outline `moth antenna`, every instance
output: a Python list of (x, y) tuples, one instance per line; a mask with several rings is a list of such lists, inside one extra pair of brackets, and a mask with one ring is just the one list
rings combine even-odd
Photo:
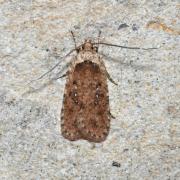
[(101, 34), (101, 30), (99, 30), (98, 35), (98, 44), (97, 48), (99, 49), (100, 38)]
[(75, 36), (73, 32), (74, 31), (70, 31), (74, 42), (75, 48), (77, 51), (77, 46)]
[(104, 45), (108, 46), (117, 47), (128, 49), (139, 49), (146, 50), (155, 49), (159, 49), (157, 48), (146, 48), (134, 47), (130, 47), (124, 46), (113, 44), (102, 42), (97, 42), (99, 43), (94, 43), (92, 44)]
[[(29, 84), (33, 82), (41, 79), (45, 76), (56, 68), (61, 62), (60, 60), (57, 64), (56, 64), (49, 70), (45, 73), (43, 74), (38, 78), (33, 80), (28, 83)], [(77, 49), (73, 49), (63, 57), (60, 58), (61, 60), (67, 57), (75, 50)]]

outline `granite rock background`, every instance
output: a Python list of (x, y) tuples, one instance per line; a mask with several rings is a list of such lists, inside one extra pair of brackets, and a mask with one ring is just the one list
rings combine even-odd
[[(111, 179), (128, 179), (147, 180), (151, 179), (176, 180), (180, 179), (180, 87), (179, 19), (180, 5), (176, 0), (157, 1), (147, 0), (140, 1), (108, 0), (99, 1), (87, 0), (33, 0), (18, 0), (14, 1), (6, 0), (0, 0), (0, 132), (0, 179), (14, 180), (19, 179)], [(71, 60), (71, 56), (65, 59), (59, 59), (69, 52), (74, 46), (69, 30), (73, 30), (79, 45), (87, 38), (97, 39), (98, 30), (102, 31), (101, 41), (128, 46), (134, 46), (146, 48), (158, 47), (154, 50), (132, 50), (101, 46), (100, 53), (106, 55), (104, 59), (108, 72), (117, 83), (117, 87), (108, 81), (111, 112), (115, 118), (111, 120), (111, 129), (107, 140), (99, 144), (93, 144), (83, 140), (70, 142), (62, 137), (60, 131), (60, 114), (65, 83), (65, 79), (52, 80), (66, 71), (68, 62)], [(47, 71), (58, 61), (62, 61), (58, 68), (40, 80), (30, 82)]]

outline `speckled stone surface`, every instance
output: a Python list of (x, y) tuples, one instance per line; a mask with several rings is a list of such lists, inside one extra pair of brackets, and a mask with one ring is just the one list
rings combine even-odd
[[(75, 0), (71, 1), (67, 0), (23, 1), (10, 1), (0, 0), (0, 131), (0, 179), (11, 180), (21, 179), (25, 180), (34, 179), (110, 179), (114, 180), (119, 179), (147, 180), (151, 179), (176, 180), (180, 179), (180, 82), (179, 23), (178, 19), (180, 6), (177, 1), (170, 0), (164, 1), (139, 1), (107, 0), (101, 1)], [(74, 46), (69, 30), (74, 30), (78, 44), (82, 43), (88, 36), (94, 40), (97, 38), (98, 30), (102, 31), (101, 41), (129, 46), (147, 47), (158, 47), (158, 50), (132, 50), (100, 46), (100, 53), (105, 55), (105, 62), (108, 72), (117, 83), (118, 87), (109, 82), (109, 91), (111, 112), (115, 118), (111, 120), (111, 129), (107, 140), (99, 144), (93, 144), (82, 140), (74, 142), (70, 142), (62, 137), (60, 133), (60, 117), (65, 79), (51, 80), (66, 71), (66, 64), (70, 61), (71, 57), (62, 60), (58, 57), (66, 55)], [(36, 79), (60, 60), (61, 62), (58, 68), (42, 79), (28, 84), (32, 79)]]

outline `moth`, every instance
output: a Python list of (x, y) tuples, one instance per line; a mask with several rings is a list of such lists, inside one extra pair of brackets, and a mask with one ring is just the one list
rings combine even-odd
[[(75, 44), (75, 49), (71, 50), (65, 57), (66, 57), (76, 50), (76, 55), (72, 59), (68, 70), (65, 75), (61, 76), (62, 77), (66, 76), (66, 82), (61, 113), (61, 133), (63, 137), (71, 141), (75, 141), (81, 139), (96, 143), (101, 142), (105, 140), (109, 133), (110, 127), (110, 122), (111, 116), (109, 104), (108, 87), (107, 80), (109, 80), (113, 83), (117, 85), (110, 76), (106, 69), (104, 62), (98, 51), (99, 44), (103, 45), (112, 46), (123, 48), (134, 49), (142, 49), (144, 48), (133, 47), (129, 47), (99, 42), (100, 33), (99, 32), (98, 42), (93, 42), (89, 39), (84, 41), (84, 43), (77, 47), (73, 32), (71, 31), (72, 36)], [(41, 78), (54, 69), (60, 64), (60, 61), (47, 72), (40, 77)]]
[(80, 139), (84, 139), (93, 142), (101, 142), (105, 140), (109, 132), (110, 126), (110, 114), (109, 101), (107, 79), (108, 78), (112, 81), (107, 71), (103, 61), (97, 51), (97, 47), (90, 40), (86, 40), (77, 50), (77, 54), (72, 61), (72, 62), (67, 73), (67, 77), (64, 94), (63, 102), (63, 106), (61, 112), (61, 131), (63, 136), (70, 141), (74, 141)]

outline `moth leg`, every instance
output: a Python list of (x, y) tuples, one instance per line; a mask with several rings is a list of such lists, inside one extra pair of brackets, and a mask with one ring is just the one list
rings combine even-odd
[(61, 76), (56, 78), (56, 80), (62, 78), (66, 77), (67, 75), (67, 73), (66, 73)]
[(62, 78), (63, 78), (69, 75), (69, 71), (70, 73), (72, 68), (73, 70), (73, 68), (76, 64), (76, 59), (77, 58), (73, 59), (73, 61), (69, 63), (69, 65), (70, 69), (64, 74), (61, 76), (56, 78), (55, 80)]
[(111, 112), (109, 112), (109, 116), (113, 119), (115, 119), (115, 115), (114, 117)]
[(55, 78), (54, 80), (60, 79), (65, 77), (68, 76), (69, 72), (68, 70), (67, 72), (59, 77)]
[(100, 57), (99, 60), (103, 69), (103, 71), (104, 71), (106, 76), (113, 84), (118, 85), (111, 77), (107, 71), (104, 63), (101, 59)]
[(113, 84), (118, 85), (110, 76), (108, 72), (106, 71), (105, 70), (107, 78), (113, 83)]

